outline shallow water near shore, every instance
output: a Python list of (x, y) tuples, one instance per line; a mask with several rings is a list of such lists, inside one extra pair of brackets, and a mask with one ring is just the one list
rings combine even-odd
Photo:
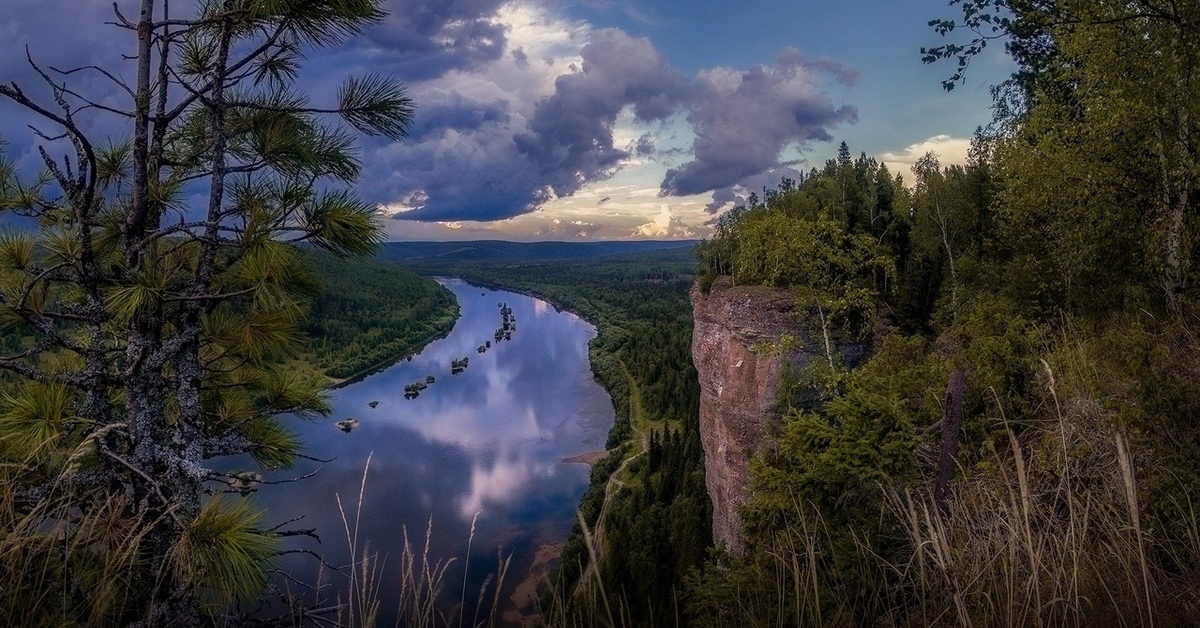
[[(344, 566), (351, 562), (346, 530), (338, 504), (339, 497), (353, 535), (357, 522), (358, 553), (367, 545), (380, 562), (381, 621), (393, 624), (400, 585), (400, 561), (404, 529), (420, 560), (427, 528), (431, 530), (429, 561), (454, 559), (443, 580), (442, 603), (448, 610), (465, 598), (467, 622), (474, 615), (481, 585), (498, 567), (498, 555), (513, 556), (497, 611), (515, 611), (512, 595), (531, 568), (545, 570), (545, 547), (563, 543), (575, 519), (575, 510), (588, 481), (588, 465), (567, 463), (564, 459), (602, 449), (613, 420), (612, 401), (590, 373), (586, 343), (596, 335), (592, 324), (530, 296), (473, 286), (459, 279), (442, 279), (459, 301), (462, 315), (449, 335), (425, 347), (419, 354), (332, 393), (333, 415), (316, 422), (290, 421), (307, 455), (332, 461), (322, 463), (303, 459), (294, 469), (268, 474), (264, 479), (277, 480), (316, 473), (302, 481), (262, 487), (256, 499), (271, 526), (302, 516), (287, 528), (315, 528), (321, 543), (301, 537), (288, 539), (287, 547), (319, 551), (331, 565)], [(280, 566), (290, 575), (277, 584), (298, 593), (304, 588), (292, 581), (316, 582), (320, 565), (309, 555), (286, 555)], [(496, 341), (493, 334), (501, 325), (501, 302), (511, 308), (516, 327), (511, 340)], [(349, 581), (325, 568), (321, 580), (332, 585), (325, 595), (333, 598)], [(415, 398), (405, 399), (405, 386), (429, 377), (436, 379)], [(334, 423), (351, 417), (360, 423), (350, 433), (341, 432)], [(469, 357), (468, 368), (452, 376), (451, 360)], [(473, 518), (475, 528), (463, 591), (464, 569)], [(487, 615), (494, 592), (488, 588), (481, 612)], [(359, 512), (359, 492), (365, 467), (368, 471)], [(476, 351), (489, 340), (493, 345), (485, 353)]]

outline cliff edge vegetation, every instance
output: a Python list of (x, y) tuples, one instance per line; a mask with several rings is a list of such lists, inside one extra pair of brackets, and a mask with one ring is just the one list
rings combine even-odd
[[(1086, 4), (1057, 7), (1080, 19), (1052, 20), (1041, 9), (1016, 7), (995, 30), (1008, 36), (1020, 71), (1003, 87), (996, 125), (977, 134), (967, 164), (942, 167), (934, 154), (917, 161), (911, 185), (873, 159), (842, 150), (823, 167), (750, 199), (721, 218), (715, 237), (698, 247), (701, 288), (717, 280), (783, 289), (794, 298), (798, 323), (815, 332), (797, 340), (820, 356), (783, 385), (783, 417), (750, 465), (750, 496), (741, 511), (743, 555), (716, 552), (688, 585), (687, 614), (698, 625), (1185, 625), (1200, 613), (1200, 528), (1195, 505), (1200, 497), (1200, 320), (1196, 316), (1197, 216), (1191, 192), (1200, 156), (1189, 139), (1197, 135), (1196, 97), (1179, 92), (1197, 77), (1191, 65), (1148, 63), (1165, 40), (1191, 41), (1179, 24), (1157, 15), (1130, 22), (1095, 20)], [(867, 360), (851, 370), (837, 342), (867, 342)], [(1171, 59), (1197, 58), (1200, 47), (1175, 48)]]

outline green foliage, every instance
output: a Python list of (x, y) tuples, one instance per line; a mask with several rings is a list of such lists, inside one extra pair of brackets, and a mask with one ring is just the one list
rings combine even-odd
[[(895, 323), (881, 343), (877, 332), (867, 360), (811, 402), (799, 402), (815, 378), (789, 373), (781, 397), (787, 408), (782, 424), (752, 466), (753, 496), (742, 512), (747, 553), (740, 557), (715, 554), (687, 587), (689, 614), (698, 624), (727, 626), (740, 620), (723, 609), (745, 609), (748, 623), (867, 624), (1137, 623), (1178, 621), (1200, 609), (1196, 523), (1197, 381), (1194, 300), (1197, 218), (1193, 193), (1196, 162), (1195, 61), (1200, 58), (1193, 5), (960, 1), (964, 22), (935, 21), (942, 35), (964, 27), (976, 34), (973, 42), (930, 49), (928, 59), (959, 58), (952, 85), (987, 42), (1003, 38), (1020, 69), (998, 92), (998, 125), (976, 137), (968, 165), (943, 167), (932, 154), (917, 161), (913, 189), (894, 187), (888, 228), (855, 218), (880, 195), (854, 171), (845, 148), (826, 168), (723, 216), (713, 239), (698, 248), (703, 287), (721, 273), (737, 281), (793, 288), (823, 274), (846, 287), (846, 264), (811, 268), (806, 262), (837, 259), (837, 244), (868, 235), (896, 274), (862, 292), (863, 309), (876, 299), (884, 321)], [(954, 370), (966, 379), (955, 477), (946, 509), (929, 498), (936, 474), (947, 381)]]
[[(55, 132), (39, 133), (43, 171), (26, 174), (0, 158), (0, 212), (37, 227), (0, 236), (0, 316), (4, 394), (0, 399), (0, 470), (4, 475), (0, 515), (4, 520), (0, 567), (2, 618), (21, 625), (194, 625), (243, 621), (233, 601), (255, 601), (265, 593), (265, 570), (278, 548), (244, 501), (209, 499), (230, 486), (211, 459), (246, 454), (268, 469), (289, 466), (300, 448), (280, 414), (312, 417), (328, 412), (325, 378), (283, 366), (301, 354), (303, 317), (320, 284), (306, 265), (302, 242), (341, 255), (374, 251), (382, 236), (373, 208), (346, 189), (360, 173), (353, 131), (398, 139), (411, 122), (412, 104), (396, 80), (381, 77), (351, 78), (333, 108), (313, 106), (294, 89), (304, 49), (340, 43), (385, 15), (377, 0), (204, 0), (192, 20), (169, 14), (167, 1), (144, 0), (133, 25), (120, 16), (141, 79), (127, 87), (128, 98), (102, 107), (127, 125), (115, 140), (100, 146), (84, 131), (95, 108), (80, 86), (47, 80), (53, 105), (37, 104), (18, 83), (0, 85), (0, 97), (38, 116)], [(447, 313), (444, 300), (417, 316)], [(105, 532), (110, 525), (126, 533), (115, 543)], [(445, 298), (422, 281), (419, 290)], [(407, 347), (394, 343), (381, 350), (399, 352)]]
[(314, 299), (303, 329), (312, 340), (305, 345), (303, 357), (331, 378), (350, 378), (386, 364), (450, 330), (458, 316), (458, 305), (451, 293), (430, 279), (419, 277), (390, 263), (365, 259), (344, 259), (323, 252), (311, 251), (306, 255), (306, 267), (316, 275), (323, 287), (321, 294)]
[(178, 577), (192, 586), (205, 592), (216, 610), (233, 601), (253, 601), (267, 584), (268, 572), (275, 562), (279, 549), (278, 538), (260, 531), (264, 512), (254, 510), (246, 499), (231, 500), (215, 498), (209, 500), (189, 525), (179, 542), (172, 550), (171, 563)]

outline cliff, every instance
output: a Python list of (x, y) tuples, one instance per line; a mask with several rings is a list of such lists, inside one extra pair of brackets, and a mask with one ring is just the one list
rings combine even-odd
[(694, 313), (692, 353), (701, 386), (700, 429), (705, 456), (707, 486), (713, 508), (713, 539), (719, 544), (723, 542), (732, 553), (741, 553), (738, 510), (748, 496), (748, 465), (750, 456), (761, 447), (769, 423), (779, 418), (775, 391), (786, 356), (772, 355), (754, 351), (755, 344), (774, 340), (784, 333), (796, 334), (800, 326), (794, 311), (794, 299), (786, 292), (755, 286), (731, 286), (727, 278), (719, 278), (707, 295), (694, 286), (691, 296)]
[[(692, 351), (701, 389), (700, 410), (700, 431), (705, 455), (706, 481), (713, 508), (713, 538), (718, 543), (724, 543), (732, 553), (741, 553), (739, 509), (749, 495), (748, 463), (751, 457), (762, 446), (770, 424), (780, 418), (776, 390), (785, 363), (801, 368), (813, 359), (824, 359), (796, 311), (794, 297), (787, 291), (754, 286), (732, 286), (728, 278), (721, 277), (706, 295), (696, 285), (691, 293), (694, 316)], [(785, 332), (797, 338), (796, 348), (786, 355), (774, 355), (754, 350), (757, 344), (778, 339)], [(839, 342), (837, 347), (851, 365), (862, 358), (863, 347)]]

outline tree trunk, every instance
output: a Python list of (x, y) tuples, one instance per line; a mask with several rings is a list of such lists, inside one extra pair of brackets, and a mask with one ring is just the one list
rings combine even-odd
[(124, 225), (126, 240), (126, 261), (131, 268), (136, 267), (140, 258), (137, 245), (144, 236), (149, 200), (148, 194), (149, 124), (151, 99), (150, 72), (153, 37), (152, 29), (154, 0), (142, 0), (137, 30), (138, 40), (137, 69), (134, 109), (134, 135), (132, 151), (133, 171), (133, 186), (131, 190), (131, 206)]
[(957, 463), (957, 455), (958, 441), (962, 418), (965, 377), (962, 371), (955, 370), (950, 376), (946, 393), (944, 415), (942, 421), (941, 445), (939, 455), (939, 466), (933, 495), (935, 504), (942, 515), (948, 514), (949, 489)]

